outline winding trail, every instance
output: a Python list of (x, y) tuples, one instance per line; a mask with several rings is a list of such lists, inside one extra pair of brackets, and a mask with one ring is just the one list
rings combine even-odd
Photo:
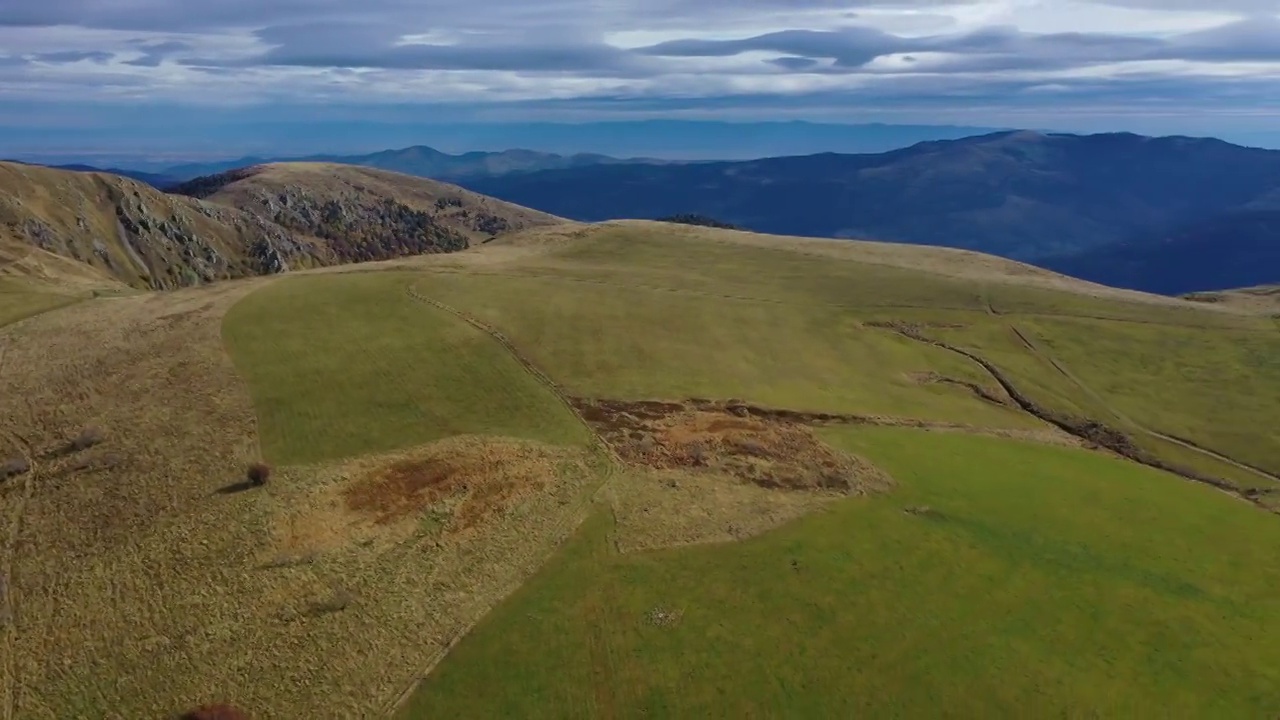
[(1059, 373), (1091, 398), (1101, 407), (1125, 424), (1148, 435), (1227, 464), (1271, 482), (1280, 484), (1280, 477), (1264, 469), (1233, 458), (1185, 439), (1151, 429), (1136, 421), (1112, 405), (1100, 394), (1074, 374), (1058, 360), (1031, 340), (1024, 332), (1014, 325), (1009, 325), (1012, 332), (1029, 352), (1047, 362)]
[(873, 326), (893, 331), (912, 340), (944, 349), (967, 358), (983, 368), (1004, 388), (1022, 410), (1081, 439), (1087, 443), (1104, 448), (1137, 463), (1173, 474), (1188, 480), (1208, 485), (1234, 497), (1269, 512), (1280, 513), (1262, 502), (1262, 494), (1242, 490), (1226, 480), (1206, 475), (1197, 471), (1171, 464), (1135, 446), (1125, 433), (1092, 420), (1072, 417), (1044, 408), (1021, 392), (999, 368), (978, 354), (936, 339), (928, 338), (912, 325), (900, 322), (873, 323)]
[[(406, 286), (406, 294), (415, 301), (449, 313), (491, 337), (527, 372), (552, 393), (588, 432), (592, 446), (598, 449), (607, 461), (604, 475), (594, 493), (590, 495), (586, 505), (595, 504), (608, 490), (622, 468), (622, 460), (613, 449), (581, 414), (564, 390), (498, 330), (465, 312), (420, 293), (413, 284)], [(457, 627), (422, 667), (418, 668), (408, 684), (386, 708), (385, 717), (394, 718), (411, 698), (414, 692), (427, 678), (431, 672), (470, 631), (474, 623)], [(566, 539), (572, 535), (573, 528), (569, 527), (571, 517), (581, 521), (583, 513), (572, 513), (565, 516), (564, 527), (557, 528), (557, 534)]]
[(615, 464), (621, 464), (621, 460), (581, 414), (564, 390), (511, 342), (504, 334), (475, 317), (458, 309), (420, 293), (412, 284), (406, 288), (408, 295), (414, 300), (451, 314), (488, 335), (505, 349), (509, 355), (540, 383), (549, 390), (588, 432), (594, 445), (598, 445)]

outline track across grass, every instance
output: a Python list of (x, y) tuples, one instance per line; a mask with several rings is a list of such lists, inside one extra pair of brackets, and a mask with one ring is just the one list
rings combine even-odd
[(610, 550), (608, 516), (599, 516), (547, 567), (478, 626), (421, 687), (401, 717), (745, 717), (954, 716), (1267, 717), (1280, 705), (1280, 571), (1270, 557), (1280, 538), (1276, 519), (1202, 486), (1087, 451), (909, 430), (843, 428), (824, 431), (830, 440), (869, 458), (894, 475), (900, 488), (888, 496), (844, 501), (830, 510), (747, 542), (620, 556)]
[(405, 291), (415, 275), (382, 272), (318, 275), (284, 279), (254, 292), (232, 308), (224, 323), (224, 339), (240, 373), (248, 380), (259, 418), (263, 452), (269, 461), (284, 464), (309, 463), (402, 448), (460, 434), (484, 434), (531, 439), (560, 444), (585, 444), (591, 437), (566, 407), (487, 334), (442, 311), (412, 300)]

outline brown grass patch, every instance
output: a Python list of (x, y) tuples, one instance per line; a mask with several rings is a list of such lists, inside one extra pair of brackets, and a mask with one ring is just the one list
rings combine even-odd
[(396, 523), (434, 509), (447, 518), (445, 530), (452, 533), (465, 531), (502, 512), (521, 495), (538, 491), (555, 478), (556, 468), (550, 452), (501, 443), (463, 445), (456, 443), (440, 448), (432, 448), (427, 455), (399, 459), (360, 478), (342, 491), (345, 509), (380, 526)]
[(692, 401), (687, 403), (599, 401), (576, 401), (580, 412), (626, 462), (651, 469), (695, 471), (728, 476), (764, 488), (776, 490), (814, 490), (854, 493), (888, 486), (887, 478), (864, 460), (835, 450), (818, 439), (809, 428), (791, 419), (789, 413), (768, 414), (739, 405)]
[(617, 524), (616, 546), (624, 552), (699, 543), (736, 541), (751, 537), (808, 514), (839, 498), (890, 489), (893, 480), (868, 462), (825, 445), (804, 423), (824, 424), (838, 420), (834, 416), (761, 408), (732, 401), (690, 400), (686, 402), (574, 400), (579, 412), (631, 468), (608, 486)]

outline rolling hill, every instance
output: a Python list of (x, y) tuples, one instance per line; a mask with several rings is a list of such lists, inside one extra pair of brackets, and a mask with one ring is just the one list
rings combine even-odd
[[(1083, 136), (1018, 132), (920, 144), (879, 155), (818, 155), (682, 165), (604, 165), (465, 180), (463, 184), (477, 191), (581, 221), (696, 213), (761, 232), (822, 237), (864, 238), (970, 249), (1077, 271), (1085, 278), (1151, 291), (1210, 289), (1277, 281), (1278, 264), (1261, 262), (1275, 245), (1273, 231), (1241, 238), (1199, 260), (1220, 268), (1199, 279), (1194, 261), (1204, 245), (1279, 207), (1280, 152), (1235, 146), (1218, 140), (1116, 134)], [(1151, 239), (1189, 236), (1181, 259), (1146, 258)], [(1123, 269), (1112, 273), (1102, 258), (1133, 246)]]
[[(459, 251), (253, 277), (166, 292), (72, 297), (41, 309), (25, 287), (0, 292), (0, 704), (15, 717), (164, 717), (201, 703), (230, 702), (258, 717), (763, 717), (938, 716), (1271, 717), (1280, 705), (1280, 570), (1272, 557), (1280, 538), (1280, 334), (1274, 321), (1249, 309), (1106, 288), (989, 255), (943, 248), (774, 236), (674, 223), (543, 224), (545, 216), (522, 216), (532, 226)], [(437, 186), (411, 193), (380, 172), (280, 166), (187, 188), (213, 202), (174, 198), (177, 209), (246, 207), (313, 230), (331, 201), (357, 216), (378, 199), (432, 209)], [(273, 470), (265, 485), (247, 482), (245, 468), (263, 461)]]
[[(457, 250), (497, 234), (564, 221), (550, 215), (479, 195), (450, 184), (373, 169), (324, 163), (278, 163), (250, 167), (193, 180), (175, 187), (172, 192), (247, 211), (297, 232), (322, 237), (341, 251), (369, 260), (429, 251), (431, 242), (438, 241), (442, 249)], [(348, 246), (365, 241), (374, 246), (368, 254)], [(394, 249), (396, 244), (410, 242), (409, 253)]]
[(1186, 299), (1198, 302), (1220, 304), (1246, 311), (1275, 316), (1280, 316), (1280, 285), (1267, 285), (1215, 292), (1201, 292), (1186, 294)]
[(0, 163), (0, 248), (17, 259), (36, 249), (81, 262), (103, 275), (137, 288), (168, 289), (284, 270), (390, 258), (408, 254), (455, 251), (499, 233), (557, 221), (550, 216), (478, 196), (454, 186), (377, 171), (324, 165), (266, 166), (184, 185), (182, 191), (208, 199), (161, 193), (140, 182), (110, 174), (66, 171), (21, 164)]

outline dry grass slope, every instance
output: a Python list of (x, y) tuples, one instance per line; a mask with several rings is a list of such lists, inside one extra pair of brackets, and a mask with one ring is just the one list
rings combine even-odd
[(163, 193), (133, 180), (103, 173), (81, 173), (10, 163), (0, 163), (0, 245), (34, 247), (88, 265), (104, 275), (137, 288), (171, 289), (222, 279), (267, 273), (286, 267), (307, 267), (325, 263), (322, 247), (244, 212)]

